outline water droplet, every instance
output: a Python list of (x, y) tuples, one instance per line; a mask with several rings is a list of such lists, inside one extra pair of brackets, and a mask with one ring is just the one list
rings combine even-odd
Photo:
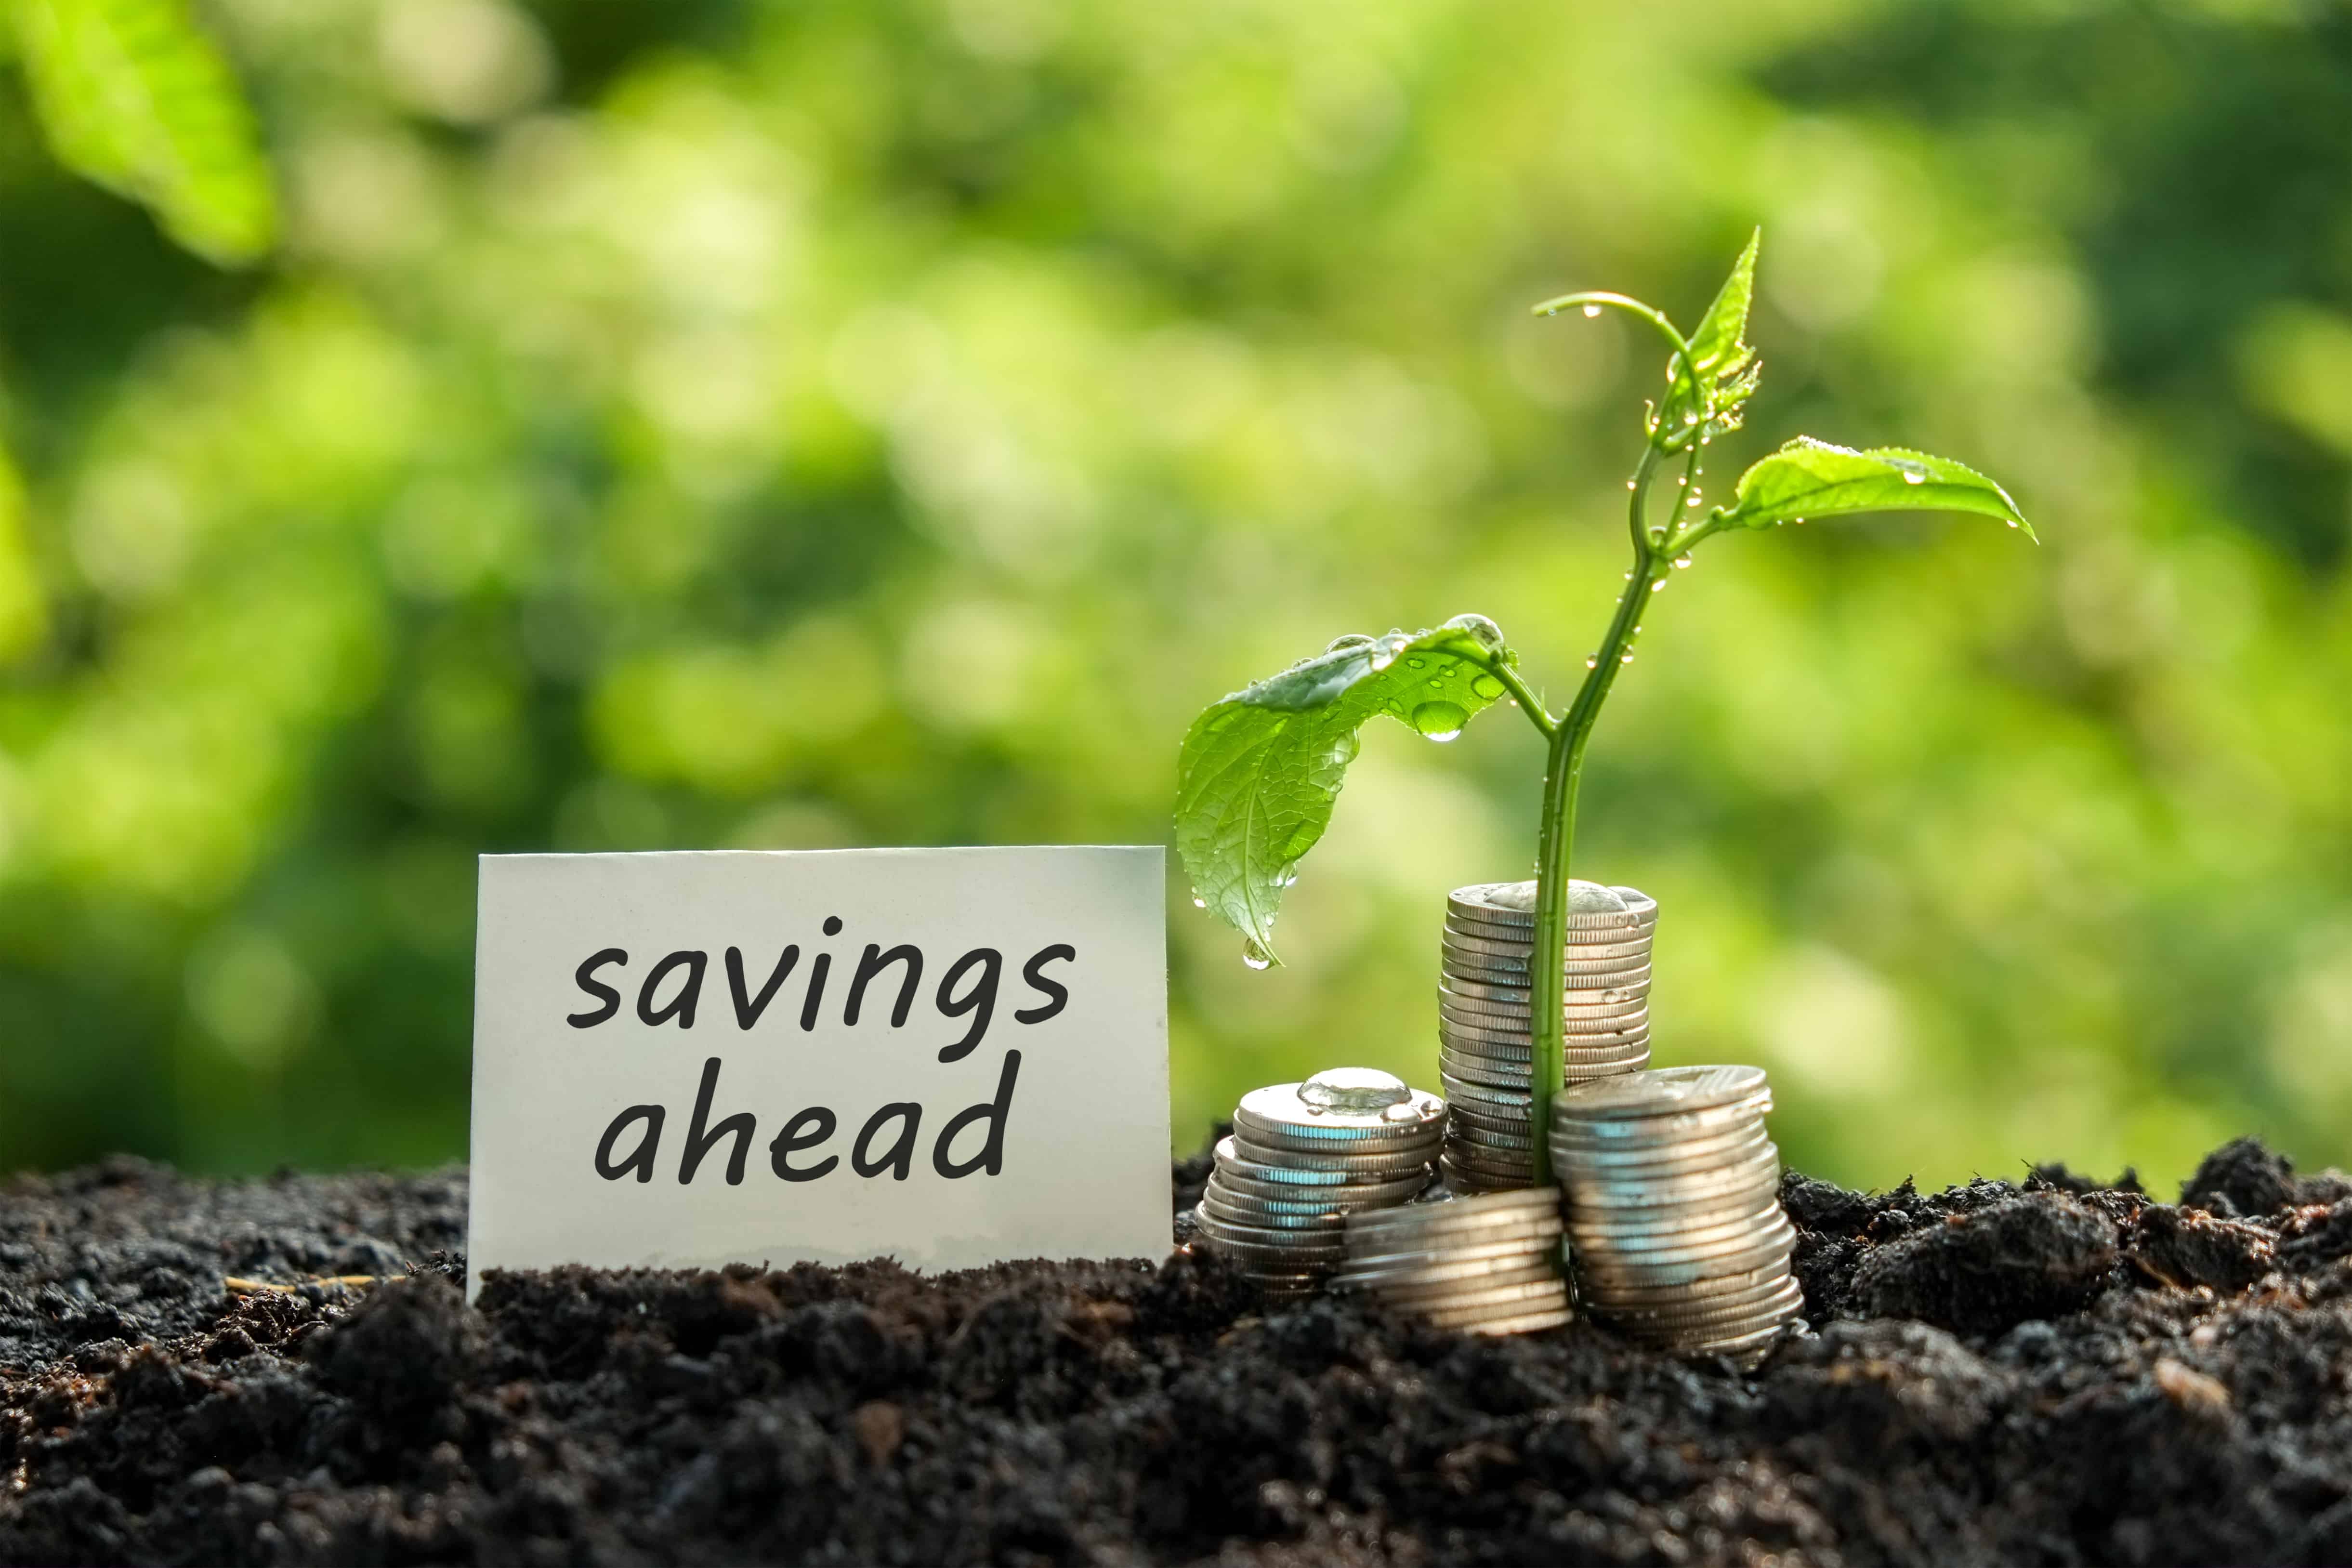
[(1208, 907), (1205, 900), (1196, 894), (1192, 899), (1193, 908), (1204, 910)]
[(1923, 484), (1927, 477), (1924, 471), (1906, 467), (1902, 471), (1902, 478), (1906, 484), (1916, 485)]
[(1587, 303), (1582, 306), (1582, 314), (1589, 319), (1597, 317), (1601, 314), (1601, 307), (1595, 303)]
[(1244, 936), (1243, 950), (1243, 961), (1247, 967), (1253, 970), (1262, 971), (1270, 967), (1273, 962), (1272, 953), (1254, 938)]
[(1368, 635), (1351, 634), (1334, 638), (1327, 647), (1327, 653), (1332, 653), (1352, 648), (1370, 647), (1376, 640)]
[(1410, 668), (1417, 669), (1426, 668), (1426, 660), (1417, 657), (1411, 658), (1407, 661)]
[(1457, 704), (1448, 700), (1435, 700), (1417, 705), (1412, 715), (1412, 723), (1423, 736), (1434, 742), (1447, 742), (1457, 737), (1468, 718), (1466, 710)]
[(2006, 520), (2006, 526), (2011, 529), (2017, 529), (2020, 525), (2017, 520)]
[(1633, 659), (1633, 654), (1630, 651), (1621, 655), (1621, 664), (1629, 665)]
[(1662, 576), (1652, 580), (1650, 586), (1653, 593), (1660, 591), (1665, 586), (1668, 580), (1666, 577)]
[(1629, 479), (1626, 482), (1626, 489), (1630, 491), (1633, 490), (1637, 489), (1637, 484), (1634, 479)]
[(1506, 689), (1503, 682), (1492, 675), (1482, 674), (1473, 679), (1472, 687), (1473, 692), (1483, 699), (1492, 700), (1502, 696)]
[(1702, 500), (1702, 496), (1700, 490), (1693, 489), (1685, 499), (1685, 506), (1695, 507), (1700, 505)]
[(1605, 989), (1601, 992), (1600, 1000), (1604, 1004), (1620, 1002), (1624, 999), (1622, 993), (1615, 988)]
[(1454, 616), (1444, 623), (1445, 627), (1466, 631), (1487, 648), (1500, 650), (1505, 645), (1505, 638), (1498, 626), (1490, 618), (1482, 615), (1470, 613)]
[(1597, 668), (1597, 656), (1589, 656), (1584, 664), (1588, 669)]
[(1689, 552), (1685, 552), (1674, 559), (1672, 565), (1676, 569), (1686, 569), (1692, 565), (1693, 559)]
[(1623, 574), (1624, 580), (1631, 582), (1633, 576), (1633, 572), (1628, 571)]

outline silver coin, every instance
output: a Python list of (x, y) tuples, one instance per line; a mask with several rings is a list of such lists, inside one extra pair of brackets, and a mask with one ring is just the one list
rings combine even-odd
[(1795, 1242), (1793, 1233), (1784, 1237), (1771, 1237), (1744, 1247), (1672, 1262), (1622, 1263), (1579, 1249), (1571, 1253), (1577, 1277), (1588, 1294), (1603, 1300), (1618, 1291), (1654, 1291), (1690, 1287), (1788, 1267)]
[(1483, 1336), (1499, 1337), (1544, 1331), (1564, 1326), (1575, 1321), (1573, 1310), (1566, 1305), (1538, 1312), (1460, 1326), (1460, 1331)]
[(1644, 1169), (1631, 1173), (1575, 1170), (1563, 1185), (1571, 1213), (1585, 1208), (1599, 1215), (1710, 1200), (1765, 1185), (1777, 1190), (1781, 1172), (1777, 1148), (1768, 1144), (1730, 1163), (1717, 1163), (1687, 1171), (1670, 1172)]
[(1252, 1167), (1342, 1173), (1364, 1180), (1400, 1178), (1432, 1159), (1442, 1136), (1442, 1129), (1417, 1137), (1403, 1147), (1290, 1148), (1258, 1142), (1241, 1130), (1232, 1135), (1238, 1161)]
[(1547, 1263), (1540, 1259), (1518, 1264), (1513, 1270), (1474, 1280), (1442, 1281), (1407, 1287), (1389, 1286), (1360, 1293), (1394, 1310), (1414, 1312), (1446, 1307), (1461, 1307), (1482, 1303), (1494, 1304), (1501, 1291), (1534, 1289), (1538, 1295), (1556, 1295), (1557, 1300), (1566, 1300), (1566, 1287), (1559, 1275)]
[(1202, 1210), (1236, 1224), (1293, 1228), (1311, 1224), (1337, 1227), (1344, 1223), (1345, 1215), (1354, 1209), (1328, 1201), (1264, 1197), (1236, 1191), (1212, 1176), (1200, 1201)]
[(1777, 1156), (1770, 1156), (1738, 1179), (1711, 1173), (1655, 1178), (1646, 1182), (1596, 1182), (1590, 1179), (1561, 1183), (1571, 1219), (1604, 1224), (1631, 1224), (1661, 1213), (1676, 1219), (1704, 1211), (1727, 1209), (1746, 1213), (1763, 1202), (1778, 1199), (1780, 1171)]
[(1763, 1122), (1759, 1119), (1736, 1125), (1718, 1134), (1661, 1146), (1580, 1146), (1551, 1139), (1551, 1145), (1565, 1172), (1586, 1173), (1599, 1180), (1638, 1180), (1652, 1173), (1661, 1173), (1737, 1163), (1772, 1144)]
[(1524, 1121), (1531, 1107), (1531, 1093), (1524, 1077), (1515, 1088), (1501, 1088), (1475, 1079), (1461, 1078), (1441, 1064), (1440, 1079), (1445, 1085), (1450, 1116), (1454, 1110), (1465, 1108), (1493, 1112), (1507, 1109), (1516, 1111)]
[[(1408, 1089), (1401, 1080), (1381, 1074), (1403, 1097), (1373, 1108), (1368, 1103), (1376, 1090), (1349, 1088), (1325, 1089), (1324, 1080), (1339, 1075), (1328, 1072), (1300, 1083), (1270, 1086), (1246, 1093), (1235, 1108), (1234, 1125), (1272, 1140), (1305, 1141), (1316, 1145), (1391, 1141), (1410, 1136), (1442, 1118), (1444, 1105), (1435, 1097)], [(1363, 1069), (1345, 1069), (1354, 1075)]]
[[(1530, 1106), (1523, 1094), (1507, 1098), (1512, 1092), (1464, 1082), (1460, 1086), (1463, 1092), (1449, 1098), (1449, 1133), (1468, 1123), (1507, 1123), (1513, 1130), (1532, 1136)], [(1479, 1098), (1472, 1089), (1483, 1089), (1497, 1098), (1490, 1100)]]
[[(1470, 910), (1501, 918), (1533, 921), (1541, 888), (1536, 881), (1472, 884), (1449, 891), (1447, 907)], [(1609, 887), (1572, 878), (1569, 890), (1567, 913), (1570, 919), (1617, 918), (1630, 912), (1655, 910), (1655, 901), (1633, 889)]]
[[(1515, 1037), (1531, 1034), (1534, 1015), (1531, 1009), (1510, 1007), (1486, 998), (1466, 997), (1441, 989), (1439, 1003), (1439, 1021), (1445, 1026), (1502, 1033)], [(1623, 1034), (1647, 1026), (1648, 1005), (1645, 997), (1608, 1004), (1562, 1004), (1563, 1032), (1570, 1037)]]
[[(1528, 1034), (1514, 1036), (1442, 1022), (1439, 1032), (1440, 1047), (1460, 1055), (1486, 1058), (1491, 1063), (1508, 1063), (1524, 1071), (1532, 1056), (1532, 1043)], [(1646, 1054), (1651, 1041), (1646, 1025), (1637, 1030), (1589, 1035), (1569, 1032), (1562, 1041), (1563, 1061), (1604, 1065)]]
[(1623, 1250), (1598, 1246), (1580, 1237), (1572, 1242), (1579, 1274), (1589, 1276), (1601, 1284), (1658, 1285), (1749, 1271), (1787, 1258), (1792, 1253), (1797, 1234), (1783, 1217), (1779, 1226), (1760, 1227), (1755, 1235), (1692, 1244), (1685, 1247)]
[[(1477, 966), (1443, 963), (1439, 974), (1441, 994), (1471, 995), (1474, 988), (1509, 992), (1506, 997), (1485, 996), (1477, 999), (1494, 1002), (1502, 1009), (1532, 1011), (1532, 978), (1524, 973)], [(1620, 975), (1563, 975), (1562, 1005), (1580, 1007), (1648, 999), (1652, 992), (1652, 975), (1644, 969)]]
[(1523, 1062), (1515, 1067), (1499, 1064), (1474, 1056), (1458, 1055), (1440, 1045), (1441, 1077), (1456, 1084), (1475, 1083), (1497, 1093), (1507, 1093), (1515, 1089), (1523, 1096), (1528, 1092), (1530, 1079), (1529, 1063)]
[(1535, 1313), (1566, 1313), (1569, 1310), (1567, 1289), (1555, 1283), (1548, 1289), (1531, 1289), (1523, 1294), (1458, 1307), (1433, 1308), (1417, 1310), (1412, 1314), (1433, 1328), (1472, 1329), (1487, 1324), (1516, 1321)]
[(1621, 1118), (1690, 1113), (1744, 1103), (1769, 1090), (1768, 1079), (1761, 1068), (1743, 1066), (1698, 1066), (1654, 1069), (1636, 1079), (1576, 1097), (1576, 1110), (1580, 1116)]
[(1517, 1267), (1533, 1258), (1553, 1266), (1565, 1257), (1559, 1237), (1507, 1236), (1494, 1239), (1447, 1240), (1435, 1249), (1402, 1243), (1393, 1251), (1352, 1253), (1339, 1272), (1349, 1279), (1422, 1270), (1441, 1267)]
[[(1612, 980), (1646, 978), (1654, 968), (1650, 953), (1643, 952), (1617, 957), (1580, 954), (1562, 958), (1559, 964), (1563, 979), (1588, 988), (1609, 984)], [(1529, 954), (1512, 954), (1449, 940), (1441, 946), (1441, 970), (1465, 969), (1494, 972), (1501, 976), (1520, 976), (1525, 984), (1541, 968)]]
[(1775, 1289), (1781, 1279), (1791, 1278), (1789, 1259), (1784, 1258), (1758, 1268), (1729, 1274), (1714, 1274), (1703, 1279), (1663, 1285), (1609, 1284), (1604, 1293), (1607, 1301), (1633, 1310), (1731, 1297), (1759, 1298)]
[(1234, 1194), (1272, 1200), (1318, 1201), (1343, 1206), (1380, 1206), (1411, 1200), (1427, 1184), (1426, 1167), (1403, 1180), (1377, 1184), (1307, 1184), (1262, 1181), (1249, 1176), (1230, 1166), (1219, 1167), (1216, 1178)]
[[(1560, 950), (1563, 969), (1575, 964), (1610, 965), (1626, 963), (1651, 964), (1654, 952), (1654, 942), (1651, 932), (1594, 936), (1570, 932)], [(1517, 962), (1534, 968), (1532, 942), (1527, 934), (1511, 935), (1486, 927), (1467, 925), (1450, 920), (1441, 931), (1441, 953), (1481, 954), (1504, 963)]]
[(1405, 1153), (1427, 1142), (1443, 1128), (1443, 1102), (1433, 1096), (1426, 1098), (1434, 1112), (1410, 1127), (1401, 1127), (1383, 1133), (1344, 1129), (1328, 1132), (1302, 1132), (1244, 1120), (1236, 1113), (1234, 1134), (1239, 1142), (1258, 1149), (1289, 1154), (1331, 1154), (1364, 1160)]
[[(1571, 931), (1602, 931), (1653, 928), (1657, 919), (1656, 904), (1644, 900), (1641, 905), (1617, 910), (1570, 910), (1564, 918), (1565, 929)], [(1536, 912), (1500, 907), (1486, 902), (1449, 898), (1445, 913), (1450, 921), (1475, 922), (1507, 931), (1531, 931), (1537, 923)]]
[(1475, 1199), (1456, 1199), (1447, 1204), (1404, 1205), (1399, 1208), (1360, 1211), (1350, 1215), (1347, 1236), (1352, 1253), (1362, 1258), (1491, 1242), (1547, 1242), (1566, 1233), (1552, 1191), (1529, 1187)]
[(1706, 1218), (1704, 1209), (1697, 1216), (1677, 1212), (1661, 1214), (1652, 1210), (1584, 1212), (1570, 1215), (1570, 1231), (1584, 1244), (1622, 1251), (1645, 1250), (1656, 1237), (1666, 1237), (1675, 1244), (1716, 1239), (1718, 1232), (1725, 1237), (1767, 1226), (1780, 1211), (1776, 1189), (1759, 1196), (1752, 1192), (1734, 1195), (1745, 1200), (1746, 1207), (1717, 1207), (1723, 1217), (1694, 1225), (1692, 1218)]
[[(1515, 1188), (1532, 1186), (1534, 1180), (1533, 1157), (1491, 1149), (1464, 1139), (1448, 1143), (1440, 1163), (1490, 1180), (1500, 1178)], [(1557, 1187), (1547, 1183), (1545, 1190), (1557, 1193)]]
[[(1483, 962), (1532, 963), (1535, 952), (1532, 928), (1499, 928), (1460, 914), (1449, 914), (1440, 931), (1442, 953), (1476, 956)], [(1601, 931), (1570, 931), (1564, 933), (1560, 951), (1562, 963), (1622, 961), (1634, 959), (1646, 963), (1654, 947), (1654, 933), (1647, 929)]]
[(1333, 1255), (1343, 1245), (1345, 1215), (1330, 1225), (1281, 1225), (1271, 1216), (1224, 1212), (1223, 1205), (1213, 1206), (1206, 1200), (1192, 1210), (1204, 1234), (1221, 1242), (1241, 1243), (1278, 1248), (1294, 1257)]
[(1733, 1299), (1717, 1298), (1670, 1307), (1633, 1307), (1611, 1301), (1604, 1309), (1595, 1303), (1594, 1311), (1618, 1326), (1660, 1333), (1682, 1335), (1702, 1332), (1724, 1333), (1785, 1321), (1803, 1307), (1802, 1289), (1792, 1277), (1772, 1289), (1748, 1297)]
[[(1386, 1187), (1415, 1178), (1423, 1173), (1427, 1161), (1404, 1159), (1392, 1162), (1342, 1162), (1334, 1169), (1307, 1168), (1244, 1157), (1237, 1140), (1228, 1135), (1214, 1147), (1216, 1172), (1255, 1183), (1296, 1188), (1319, 1188), (1340, 1186)], [(1381, 1165), (1394, 1165), (1393, 1170), (1381, 1170)]]
[(1376, 1267), (1353, 1257), (1333, 1279), (1334, 1289), (1374, 1291), (1384, 1293), (1416, 1290), (1470, 1282), (1508, 1283), (1537, 1277), (1537, 1272), (1558, 1277), (1553, 1247), (1533, 1253), (1524, 1247), (1475, 1258), (1458, 1258), (1447, 1252)]
[(1241, 1264), (1257, 1264), (1296, 1269), (1318, 1263), (1335, 1267), (1344, 1255), (1339, 1251), (1299, 1245), (1286, 1240), (1265, 1241), (1223, 1234), (1203, 1222), (1202, 1233), (1214, 1251)]
[(1595, 1293), (1591, 1304), (1628, 1321), (1662, 1323), (1729, 1318), (1743, 1312), (1756, 1313), (1793, 1298), (1801, 1301), (1801, 1291), (1793, 1277), (1784, 1269), (1776, 1274), (1767, 1274), (1732, 1289), (1683, 1289), (1673, 1294), (1660, 1289), (1634, 1297), (1613, 1291)]
[(1569, 1306), (1572, 1298), (1564, 1281), (1555, 1278), (1457, 1297), (1424, 1296), (1405, 1300), (1381, 1299), (1388, 1308), (1435, 1327), (1462, 1328), (1479, 1322), (1536, 1311), (1559, 1310)]
[[(1530, 1013), (1530, 989), (1525, 984), (1491, 983), (1470, 979), (1442, 979), (1439, 988), (1439, 1001), (1472, 1012)], [(1646, 999), (1628, 994), (1603, 1003), (1597, 994), (1591, 1000), (1565, 1000), (1563, 1008), (1588, 1009), (1613, 1007), (1627, 1011)], [(1563, 1013), (1568, 1016), (1601, 1016), (1601, 1012)]]
[(1669, 1144), (1714, 1136), (1755, 1122), (1770, 1110), (1769, 1093), (1733, 1105), (1667, 1116), (1591, 1118), (1577, 1102), (1586, 1091), (1555, 1097), (1550, 1133), (1555, 1139), (1601, 1148)]

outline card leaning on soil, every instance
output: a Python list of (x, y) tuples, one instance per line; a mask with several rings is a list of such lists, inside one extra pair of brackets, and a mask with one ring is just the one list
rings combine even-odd
[(929, 1271), (1030, 1257), (1158, 1257), (1169, 1246), (1170, 1184), (1163, 851), (1155, 846), (1037, 847), (492, 856), (480, 859), (468, 1260), (473, 1290), (488, 1269), (560, 1265), (674, 1268), (892, 1258)]

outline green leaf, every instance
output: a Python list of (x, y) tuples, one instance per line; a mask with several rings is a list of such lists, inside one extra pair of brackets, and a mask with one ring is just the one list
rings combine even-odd
[(1738, 427), (1744, 405), (1758, 385), (1761, 366), (1744, 337), (1753, 295), (1755, 271), (1760, 245), (1760, 227), (1752, 236), (1700, 323), (1688, 339), (1693, 376), (1687, 383), (1679, 375), (1679, 365), (1670, 366), (1669, 378), (1674, 383), (1659, 412), (1658, 425), (1671, 436), (1682, 427), (1704, 424), (1708, 437)]
[(1733, 504), (1723, 512), (1723, 525), (1760, 528), (1822, 516), (1876, 510), (1952, 510), (1996, 517), (2035, 535), (2011, 499), (1998, 483), (1958, 462), (1903, 448), (1851, 449), (1801, 437), (1750, 468), (1738, 480)]
[(273, 244), (277, 221), (274, 194), (248, 108), (221, 55), (195, 26), (180, 0), (15, 0), (14, 8), (34, 103), (47, 142), (63, 163), (95, 182), (148, 205), (176, 242), (218, 264), (253, 261)]
[(1359, 749), (1357, 731), (1370, 719), (1383, 713), (1436, 740), (1449, 740), (1507, 689), (1491, 669), (1517, 662), (1493, 621), (1465, 615), (1433, 631), (1338, 638), (1328, 650), (1209, 707), (1192, 726), (1181, 747), (1176, 818), (1177, 846), (1202, 905), (1243, 932), (1245, 956), (1255, 964), (1276, 962), (1270, 935), (1284, 889), (1295, 879), (1294, 867), (1326, 830), (1347, 769)]

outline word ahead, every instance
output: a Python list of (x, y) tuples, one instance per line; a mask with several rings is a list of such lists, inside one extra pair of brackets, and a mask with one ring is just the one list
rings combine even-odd
[(1020, 1257), (1157, 1255), (1168, 1246), (1167, 1085), (1161, 851), (1075, 847), (484, 858), (478, 958), (470, 1273), (568, 1262), (675, 1267), (894, 1256), (912, 1267), (963, 1267)]

